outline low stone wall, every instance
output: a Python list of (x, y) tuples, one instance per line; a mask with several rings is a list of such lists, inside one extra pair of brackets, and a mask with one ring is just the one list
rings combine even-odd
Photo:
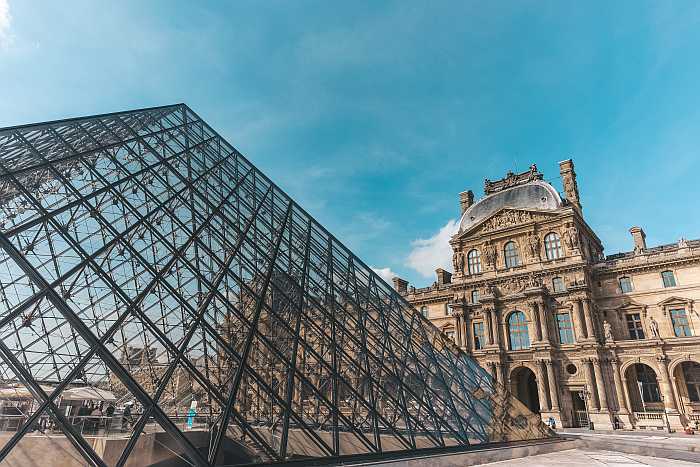
[[(502, 446), (490, 448), (480, 448), (470, 451), (442, 455), (434, 454), (390, 461), (381, 461), (367, 462), (360, 464), (385, 467), (460, 467), (480, 465), (486, 463), (495, 462), (560, 451), (578, 448), (578, 441), (567, 439), (554, 439), (529, 442), (511, 446)], [(350, 462), (343, 465), (351, 465)]]

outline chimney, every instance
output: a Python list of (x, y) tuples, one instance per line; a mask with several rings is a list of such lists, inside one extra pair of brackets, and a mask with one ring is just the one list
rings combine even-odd
[(641, 251), (646, 249), (646, 235), (642, 228), (637, 226), (635, 226), (630, 228), (629, 232), (630, 232), (633, 238), (634, 244), (634, 251)]
[(581, 210), (582, 208), (579, 197), (579, 193), (576, 179), (576, 175), (572, 158), (564, 161), (559, 162), (560, 169), (560, 173), (566, 199)]
[(451, 279), (452, 275), (451, 273), (441, 268), (437, 268), (439, 269), (436, 269), (437, 278), (437, 282), (439, 286), (440, 286), (451, 283)]
[(473, 204), (474, 200), (474, 196), (473, 191), (469, 190), (460, 193), (460, 209), (462, 214)]
[(407, 292), (408, 285), (408, 281), (405, 280), (399, 277), (393, 277), (392, 280), (394, 287), (394, 288), (398, 293), (403, 294)]

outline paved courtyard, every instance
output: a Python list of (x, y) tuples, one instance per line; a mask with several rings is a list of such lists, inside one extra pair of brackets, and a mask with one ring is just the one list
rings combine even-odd
[(620, 467), (631, 467), (652, 466), (656, 467), (679, 466), (695, 466), (699, 464), (684, 461), (622, 453), (611, 451), (580, 449), (562, 451), (493, 463), (483, 464), (490, 466), (507, 466), (550, 467), (554, 466), (575, 467), (595, 467), (599, 466)]

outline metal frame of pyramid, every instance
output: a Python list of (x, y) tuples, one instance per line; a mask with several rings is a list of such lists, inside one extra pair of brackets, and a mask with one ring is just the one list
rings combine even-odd
[[(83, 465), (125, 465), (144, 452), (140, 442), (150, 436), (183, 465), (227, 465), (382, 454), (548, 437), (540, 421), (493, 383), (492, 378), (273, 183), (184, 104), (0, 129), (0, 431), (0, 463), (32, 440), (53, 439)], [(76, 417), (67, 390), (114, 395), (85, 399), (81, 405), (117, 407), (117, 416)], [(8, 430), (9, 413), (17, 413), (14, 428)], [(168, 457), (154, 455), (145, 462), (154, 464)], [(128, 405), (131, 416), (120, 413)]]

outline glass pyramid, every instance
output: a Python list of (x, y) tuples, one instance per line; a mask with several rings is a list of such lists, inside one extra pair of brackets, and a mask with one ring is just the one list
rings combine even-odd
[(241, 465), (313, 458), (378, 457), (419, 450), (450, 450), (487, 443), (535, 439), (550, 436), (538, 417), (530, 413), (466, 355), (186, 105), (176, 105), (0, 129), (0, 462), (28, 465)]

